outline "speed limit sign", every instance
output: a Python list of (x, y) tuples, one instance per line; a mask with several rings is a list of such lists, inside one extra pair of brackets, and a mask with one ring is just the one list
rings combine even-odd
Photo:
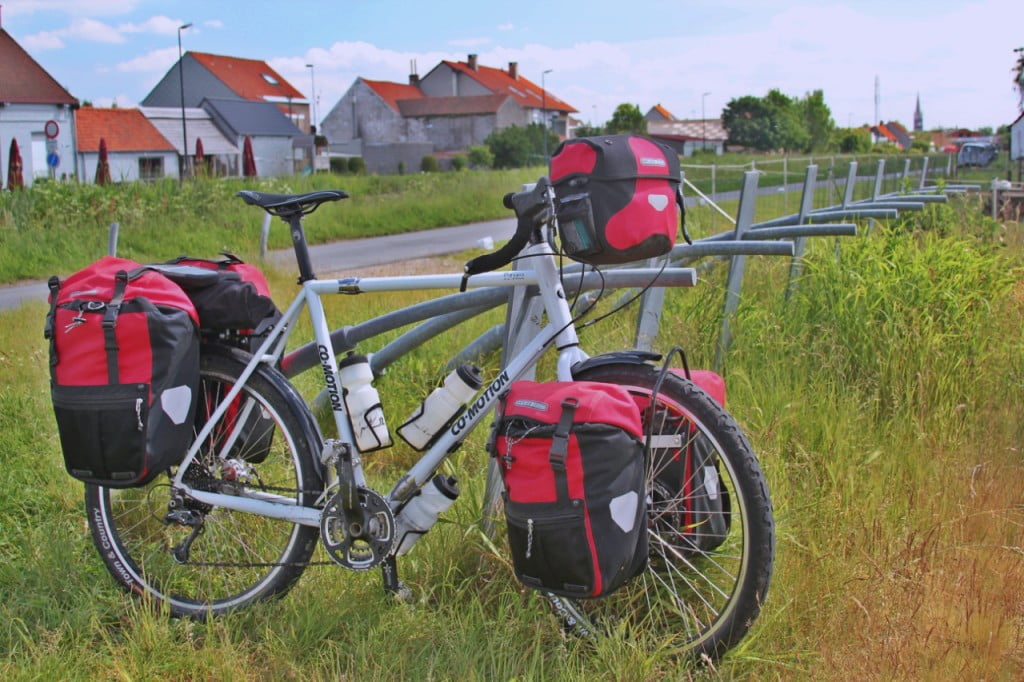
[(44, 126), (44, 132), (47, 138), (54, 139), (58, 136), (59, 132), (59, 126), (56, 121), (51, 119), (46, 122)]

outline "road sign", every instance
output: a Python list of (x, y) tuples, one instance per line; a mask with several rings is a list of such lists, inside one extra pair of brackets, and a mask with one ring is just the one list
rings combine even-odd
[(50, 152), (47, 156), (47, 165), (53, 168), (58, 168), (60, 161), (59, 156), (55, 153)]
[(56, 153), (58, 144), (56, 139), (49, 138), (45, 142), (45, 146), (47, 153)]
[(51, 119), (46, 122), (44, 126), (44, 132), (47, 138), (54, 139), (58, 136), (60, 128), (56, 121)]

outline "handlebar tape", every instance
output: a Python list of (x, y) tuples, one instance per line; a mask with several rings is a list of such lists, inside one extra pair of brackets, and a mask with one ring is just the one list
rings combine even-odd
[(547, 218), (546, 210), (548, 206), (547, 191), (551, 184), (547, 178), (540, 178), (533, 189), (522, 192), (506, 194), (502, 199), (505, 207), (515, 210), (518, 219), (515, 233), (511, 239), (497, 251), (474, 258), (466, 263), (459, 291), (465, 291), (468, 278), (473, 275), (492, 271), (511, 263), (515, 257), (527, 244), (535, 226)]

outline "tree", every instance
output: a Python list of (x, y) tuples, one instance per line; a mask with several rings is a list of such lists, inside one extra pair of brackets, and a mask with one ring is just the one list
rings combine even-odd
[(1012, 71), (1014, 75), (1014, 86), (1018, 93), (1019, 98), (1018, 103), (1018, 108), (1024, 111), (1024, 48), (1017, 48), (1015, 51), (1018, 55), (1016, 63)]
[(866, 128), (848, 128), (836, 132), (835, 137), (836, 146), (841, 153), (866, 153), (870, 151), (872, 146), (872, 142), (870, 134)]
[(615, 110), (612, 117), (608, 122), (605, 127), (609, 134), (631, 133), (643, 135), (647, 134), (647, 122), (640, 110), (638, 105), (633, 104), (621, 103)]
[[(802, 114), (802, 107), (792, 99), (776, 89), (771, 89), (764, 98), (748, 95), (730, 100), (722, 114), (723, 124), (729, 135), (729, 143), (765, 151), (776, 149), (807, 149), (811, 138)], [(821, 113), (815, 105), (815, 116)], [(830, 121), (830, 111), (826, 118)]]
[(548, 137), (547, 148), (549, 152), (555, 149), (559, 143), (557, 135), (546, 129), (540, 124), (533, 123), (525, 127), (512, 126), (496, 131), (490, 135), (484, 142), (493, 154), (493, 164), (495, 168), (509, 168), (522, 167), (533, 164), (546, 163), (544, 156), (544, 135)]
[(823, 91), (819, 89), (807, 94), (804, 99), (797, 100), (797, 106), (802, 118), (809, 137), (806, 151), (823, 151), (828, 148), (835, 129), (835, 125), (829, 108), (824, 101)]

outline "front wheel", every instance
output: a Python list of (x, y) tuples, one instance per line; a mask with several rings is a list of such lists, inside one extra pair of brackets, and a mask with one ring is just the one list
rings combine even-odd
[[(125, 589), (166, 604), (171, 615), (204, 618), (285, 593), (299, 577), (315, 549), (319, 529), (208, 505), (177, 494), (169, 484), (176, 472), (177, 466), (140, 488), (117, 489), (86, 485), (85, 504), (93, 541), (112, 576)], [(256, 497), (270, 497), (300, 505), (313, 505), (322, 489), (322, 478), (314, 463), (314, 453), (319, 452), (319, 435), (299, 396), (276, 371), (261, 365), (252, 376), (185, 472), (184, 480), (196, 489)], [(196, 433), (235, 383), (250, 356), (239, 351), (212, 348), (202, 354), (196, 418)]]
[(624, 385), (641, 408), (645, 430), (651, 425), (653, 436), (647, 471), (649, 557), (647, 569), (617, 592), (603, 599), (574, 601), (551, 596), (552, 603), (568, 629), (587, 635), (622, 628), (633, 641), (648, 641), (651, 647), (706, 656), (714, 661), (742, 638), (758, 615), (769, 586), (774, 557), (774, 522), (767, 486), (751, 446), (734, 420), (698, 386), (676, 374), (666, 374), (652, 410), (651, 398), (660, 370), (650, 365), (610, 364), (587, 369), (575, 379)]

